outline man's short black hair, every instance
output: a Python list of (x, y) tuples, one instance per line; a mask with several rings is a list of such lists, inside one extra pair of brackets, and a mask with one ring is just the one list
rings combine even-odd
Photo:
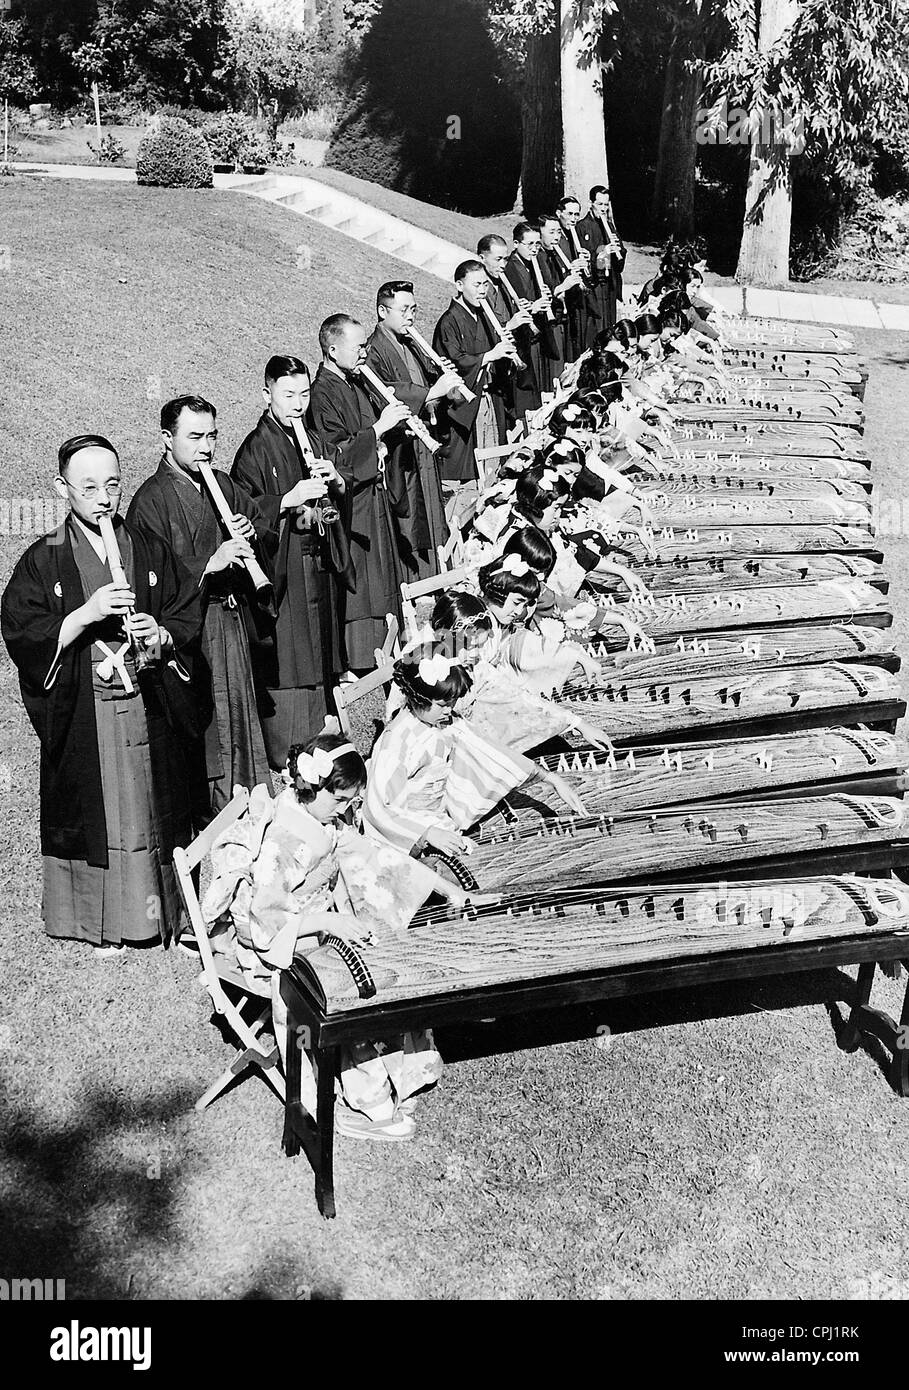
[(384, 283), (377, 292), (376, 299), (376, 306), (390, 304), (398, 293), (414, 293), (414, 287), (413, 282), (405, 280), (397, 280)]
[(590, 189), (589, 199), (592, 204), (600, 194), (605, 194), (608, 196), (609, 192), (608, 187), (601, 185), (595, 185)]
[(496, 233), (489, 233), (480, 238), (477, 244), (477, 255), (487, 254), (495, 244), (499, 244), (503, 246), (507, 246), (506, 240), (500, 235)]
[(170, 400), (163, 405), (160, 415), (160, 429), (173, 434), (183, 410), (187, 409), (194, 413), (209, 414), (216, 419), (217, 413), (215, 407), (199, 395), (185, 395)]
[(73, 456), (82, 449), (89, 448), (101, 448), (112, 452), (119, 462), (119, 455), (112, 443), (105, 437), (98, 434), (83, 434), (67, 439), (60, 447), (58, 451), (58, 468), (60, 476), (65, 476), (69, 464)]
[(479, 271), (486, 273), (485, 268), (481, 262), (475, 259), (467, 259), (458, 265), (454, 273), (454, 281), (460, 283), (470, 272)]
[(515, 242), (523, 242), (526, 237), (529, 233), (538, 233), (540, 229), (538, 224), (534, 222), (522, 221), (515, 226), (513, 233), (513, 238)]
[(345, 313), (337, 313), (325, 319), (319, 329), (319, 345), (323, 355), (327, 355), (329, 348), (338, 342), (348, 326), (360, 326), (359, 321)]
[(266, 364), (264, 377), (266, 386), (270, 386), (284, 376), (301, 375), (310, 375), (307, 365), (299, 357), (288, 355), (272, 355)]

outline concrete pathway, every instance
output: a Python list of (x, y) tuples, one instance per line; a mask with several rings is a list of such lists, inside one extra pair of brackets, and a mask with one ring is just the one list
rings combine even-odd
[[(256, 197), (285, 207), (300, 216), (309, 218), (448, 282), (457, 264), (471, 253), (402, 219), (379, 210), (364, 201), (304, 176), (275, 173), (263, 175), (215, 174), (215, 188)], [(750, 316), (909, 332), (909, 307), (870, 299), (726, 286), (709, 286), (710, 294), (728, 310)], [(135, 182), (135, 171), (104, 166), (19, 163), (14, 166), (23, 174), (128, 182)], [(636, 287), (626, 286), (631, 294)]]

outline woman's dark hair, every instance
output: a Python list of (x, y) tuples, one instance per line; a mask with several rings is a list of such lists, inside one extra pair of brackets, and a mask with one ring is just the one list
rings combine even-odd
[(544, 462), (545, 466), (551, 469), (557, 469), (562, 466), (569, 465), (580, 467), (584, 464), (586, 453), (582, 445), (572, 440), (566, 438), (553, 440), (545, 451)]
[(659, 335), (659, 322), (656, 316), (652, 314), (646, 314), (638, 317), (635, 322), (638, 332), (639, 338), (651, 334)]
[(502, 569), (500, 560), (496, 560), (480, 569), (478, 576), (478, 583), (483, 597), (501, 607), (511, 594), (518, 594), (531, 604), (538, 601), (541, 586), (538, 578), (529, 568), (526, 574), (517, 575)]
[(602, 335), (605, 339), (604, 347), (608, 345), (608, 341), (618, 341), (627, 352), (637, 343), (638, 333), (634, 321), (630, 319), (619, 320), (611, 329), (601, 331), (597, 338)]
[(330, 752), (350, 742), (344, 735), (322, 733), (304, 743), (296, 744), (290, 747), (287, 758), (287, 769), (297, 799), (303, 806), (313, 801), (320, 790), (326, 790), (337, 795), (359, 790), (365, 785), (367, 776), (365, 763), (359, 752), (352, 750), (344, 753), (334, 759), (331, 771), (321, 782), (314, 784), (301, 780), (297, 770), (297, 760), (302, 753), (312, 754), (317, 750)]
[[(593, 390), (602, 398), (605, 406), (621, 398), (622, 388), (618, 373), (611, 367), (601, 365), (599, 359), (595, 356), (588, 359), (582, 364), (576, 383), (579, 390), (586, 395)], [(621, 363), (623, 372), (627, 371), (627, 364)], [(614, 354), (604, 354), (611, 359)]]
[(691, 300), (684, 291), (679, 290), (669, 293), (660, 301), (659, 312), (674, 311), (686, 314), (692, 309)]
[(593, 415), (586, 406), (575, 398), (571, 398), (556, 407), (550, 416), (549, 423), (549, 429), (555, 438), (563, 438), (570, 429), (595, 430), (596, 422)]
[(688, 330), (689, 324), (687, 319), (681, 312), (676, 309), (671, 309), (663, 310), (662, 307), (659, 316), (659, 320), (661, 332), (668, 328), (677, 329), (681, 334)]
[(469, 592), (457, 591), (443, 591), (438, 597), (432, 610), (431, 623), (434, 630), (437, 634), (473, 629), (492, 630), (493, 624), (485, 604), (481, 598)]
[(546, 469), (540, 465), (526, 470), (518, 479), (515, 491), (514, 507), (519, 514), (536, 525), (545, 511), (553, 502), (567, 497), (571, 491), (568, 484), (559, 474), (545, 486), (541, 486), (541, 480)]
[[(456, 663), (450, 664), (446, 675), (439, 681), (431, 683), (422, 678), (418, 672), (422, 658), (419, 651), (396, 660), (394, 667), (393, 680), (402, 692), (408, 709), (414, 712), (427, 708), (435, 701), (451, 705), (468, 693), (472, 686), (472, 679), (466, 668)], [(433, 655), (445, 655), (444, 651), (440, 648)]]
[(535, 526), (530, 525), (516, 530), (504, 547), (503, 555), (516, 554), (545, 580), (550, 574), (556, 563), (557, 553), (549, 537)]

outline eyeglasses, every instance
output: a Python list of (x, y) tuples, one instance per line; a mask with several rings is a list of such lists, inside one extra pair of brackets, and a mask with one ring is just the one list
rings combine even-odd
[(121, 495), (123, 485), (119, 482), (111, 482), (100, 488), (93, 484), (89, 484), (80, 490), (64, 479), (68, 487), (79, 496), (85, 500), (91, 500), (98, 496), (100, 492), (104, 492), (109, 499)]

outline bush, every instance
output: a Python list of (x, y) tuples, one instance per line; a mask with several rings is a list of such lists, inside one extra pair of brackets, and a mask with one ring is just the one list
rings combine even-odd
[(123, 159), (126, 153), (125, 147), (109, 132), (104, 132), (101, 137), (100, 146), (97, 146), (90, 141), (86, 141), (88, 148), (100, 163), (115, 163)]
[(212, 156), (202, 135), (184, 120), (170, 117), (156, 117), (139, 146), (137, 162), (137, 180), (140, 185), (192, 188), (211, 187), (213, 180)]
[(235, 169), (241, 169), (245, 165), (261, 165), (268, 162), (269, 151), (266, 138), (260, 134), (252, 117), (239, 113), (224, 113), (202, 127), (201, 132), (215, 163), (229, 165)]
[(155, 115), (162, 117), (169, 117), (184, 120), (195, 128), (201, 128), (212, 121), (215, 117), (211, 111), (205, 111), (199, 108), (191, 107), (184, 108), (176, 105), (165, 104), (156, 108)]
[(904, 129), (888, 137), (880, 146), (876, 153), (873, 172), (875, 190), (881, 197), (909, 198), (909, 130)]

